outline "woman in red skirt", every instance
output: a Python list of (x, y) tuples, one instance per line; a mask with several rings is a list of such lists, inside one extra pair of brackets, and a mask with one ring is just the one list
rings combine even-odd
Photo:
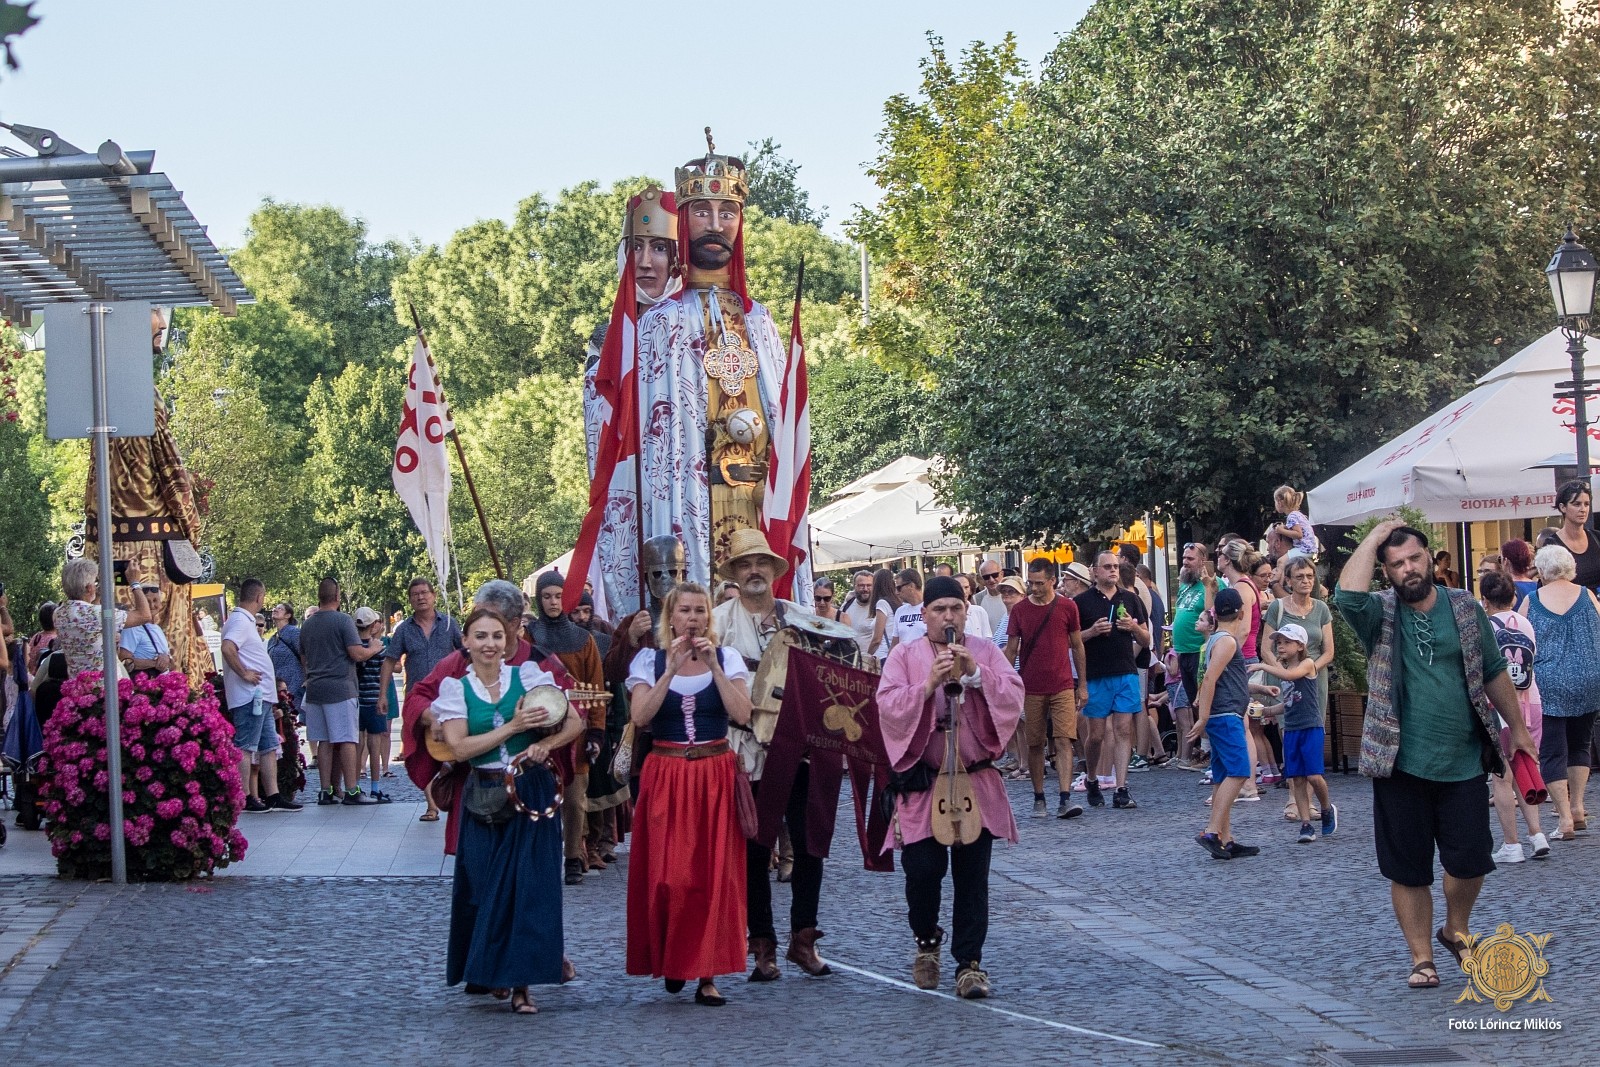
[(627, 909), (627, 974), (663, 977), (668, 992), (679, 993), (691, 978), (699, 979), (695, 1002), (715, 1007), (727, 1003), (714, 984), (714, 975), (744, 972), (747, 954), (746, 925), (745, 844), (735, 809), (735, 759), (727, 740), (728, 722), (747, 724), (751, 712), (747, 668), (737, 651), (716, 646), (709, 594), (699, 585), (683, 582), (670, 591), (662, 610), (657, 649), (642, 649), (632, 663), (627, 681), (633, 725), (650, 730), (654, 743), (643, 765), (630, 846)]

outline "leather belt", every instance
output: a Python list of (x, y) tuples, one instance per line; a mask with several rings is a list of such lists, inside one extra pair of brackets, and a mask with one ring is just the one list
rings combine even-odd
[(695, 760), (713, 757), (731, 751), (727, 739), (719, 739), (715, 741), (693, 745), (678, 745), (671, 743), (655, 742), (650, 751), (650, 755), (689, 760)]

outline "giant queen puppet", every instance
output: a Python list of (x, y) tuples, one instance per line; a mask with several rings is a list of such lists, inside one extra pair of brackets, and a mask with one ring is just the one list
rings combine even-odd
[[(631, 200), (619, 263), (623, 276), (611, 319), (586, 384), (585, 417), (594, 477), (589, 513), (572, 566), (599, 579), (614, 619), (643, 607), (639, 567), (642, 544), (653, 538), (674, 537), (685, 546), (688, 580), (709, 586), (737, 529), (767, 530), (766, 487), (774, 462), (797, 470), (808, 457), (776, 455), (772, 428), (780, 425), (783, 381), (789, 354), (767, 308), (748, 297), (742, 227), (748, 184), (742, 160), (717, 153), (707, 129), (707, 154), (676, 169), (676, 196), (648, 188)], [(810, 564), (789, 542), (771, 547), (790, 561), (794, 598), (810, 603)], [(667, 280), (637, 276), (642, 259), (670, 250), (659, 245), (676, 238)], [(800, 514), (798, 542), (804, 544), (807, 515)], [(657, 283), (662, 295), (646, 307)], [(607, 438), (616, 442), (608, 462)]]

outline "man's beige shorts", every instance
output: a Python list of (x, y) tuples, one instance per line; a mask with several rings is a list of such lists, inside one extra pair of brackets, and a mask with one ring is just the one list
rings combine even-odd
[(1067, 690), (1058, 693), (1041, 695), (1026, 695), (1024, 706), (1024, 724), (1026, 741), (1029, 747), (1042, 747), (1046, 742), (1046, 717), (1052, 722), (1054, 736), (1058, 742), (1078, 739), (1078, 715), (1074, 691)]

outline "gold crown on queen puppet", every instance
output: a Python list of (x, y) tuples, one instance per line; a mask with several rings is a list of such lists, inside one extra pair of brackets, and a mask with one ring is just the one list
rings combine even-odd
[(634, 237), (661, 238), (676, 243), (678, 239), (678, 223), (677, 206), (672, 195), (653, 185), (630, 197), (623, 235), (624, 241)]
[(705, 127), (708, 150), (706, 156), (689, 161), (675, 171), (678, 204), (683, 204), (693, 200), (724, 200), (744, 204), (748, 194), (748, 181), (744, 162), (737, 157), (716, 154), (710, 127)]

